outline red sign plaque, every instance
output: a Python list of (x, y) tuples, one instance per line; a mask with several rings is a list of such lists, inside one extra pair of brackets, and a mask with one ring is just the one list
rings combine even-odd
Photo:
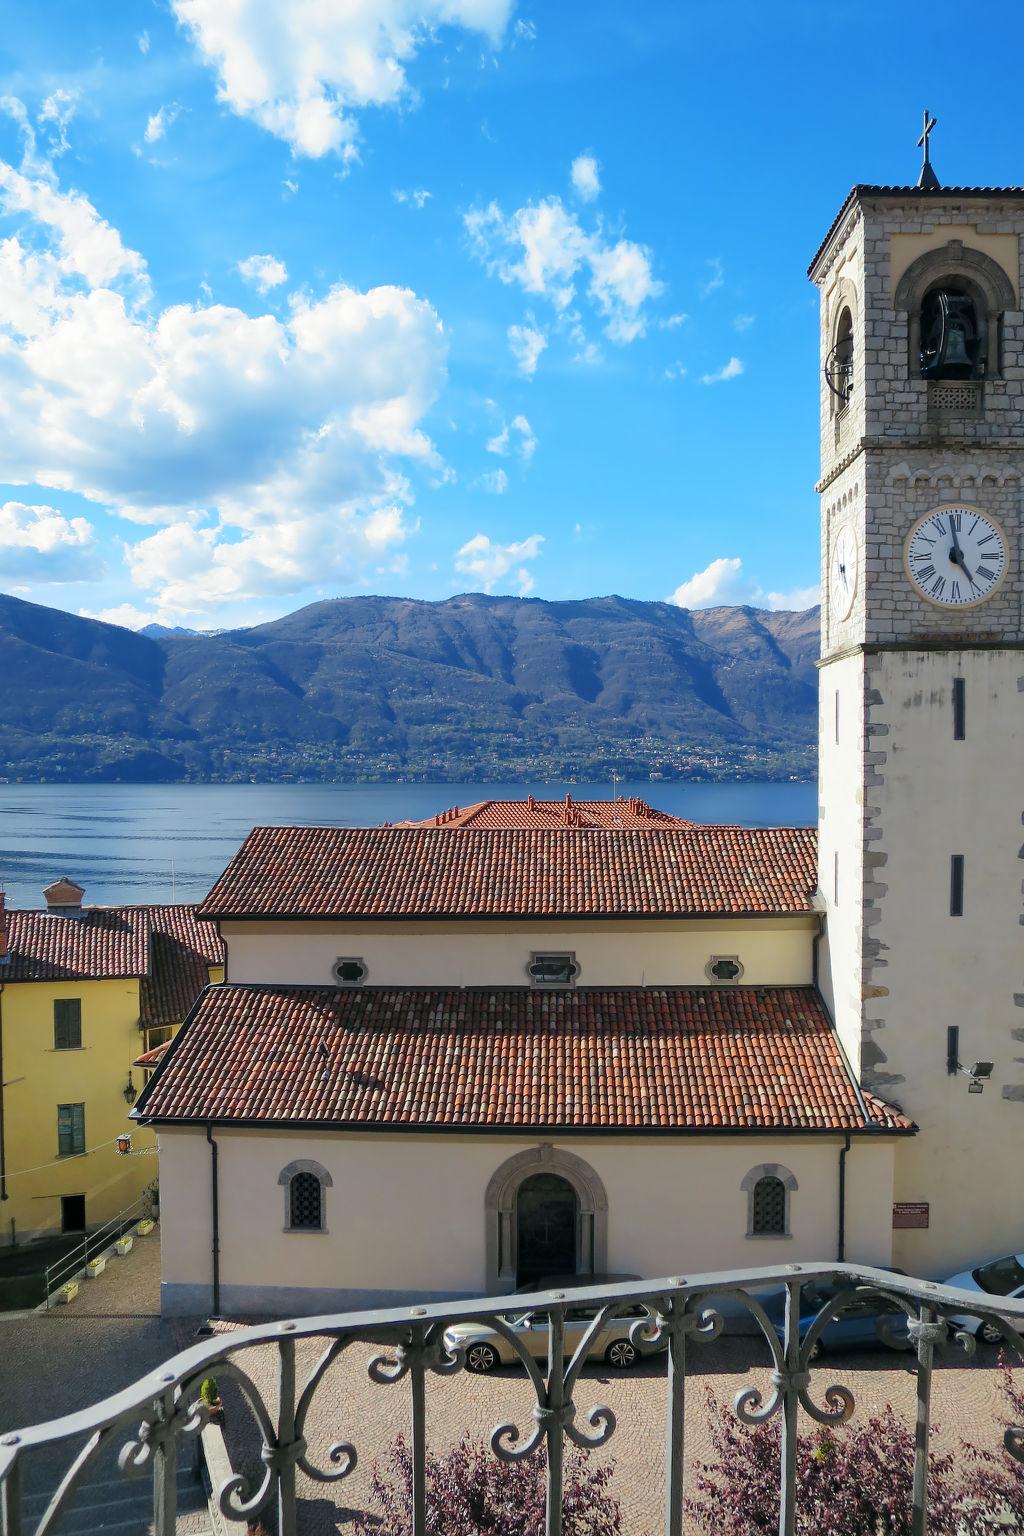
[(928, 1202), (895, 1202), (893, 1206), (893, 1217), (892, 1224), (894, 1229), (927, 1229), (929, 1225), (929, 1214), (930, 1208)]

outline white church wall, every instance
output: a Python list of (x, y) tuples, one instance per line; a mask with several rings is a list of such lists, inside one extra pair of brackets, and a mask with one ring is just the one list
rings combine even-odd
[[(406, 1300), (484, 1294), (486, 1285), (486, 1189), (493, 1173), (510, 1157), (545, 1139), (504, 1136), (300, 1133), (220, 1128), (215, 1133), (218, 1149), (222, 1310), (312, 1313), (347, 1306), (400, 1304)], [(585, 1159), (604, 1184), (608, 1199), (608, 1269), (650, 1277), (836, 1258), (839, 1137), (761, 1137), (709, 1138), (550, 1137), (551, 1144)], [(201, 1314), (211, 1309), (210, 1153), (202, 1129), (162, 1130), (160, 1134), (164, 1312)], [(855, 1139), (847, 1164), (847, 1255), (852, 1261), (889, 1262), (893, 1141)], [(790, 1196), (791, 1237), (748, 1239), (744, 1175), (762, 1163), (780, 1163), (795, 1176), (798, 1187)], [(285, 1190), (277, 1182), (282, 1169), (295, 1159), (312, 1159), (329, 1172), (325, 1233), (285, 1232)]]
[(228, 978), (234, 982), (331, 985), (333, 965), (339, 956), (358, 956), (366, 962), (368, 985), (520, 987), (528, 983), (527, 967), (534, 951), (571, 951), (577, 956), (580, 986), (707, 986), (706, 967), (713, 954), (737, 955), (744, 968), (743, 985), (809, 985), (812, 979), (812, 940), (818, 924), (811, 916), (790, 918), (543, 924), (466, 921), (363, 923), (222, 923), (228, 950)]

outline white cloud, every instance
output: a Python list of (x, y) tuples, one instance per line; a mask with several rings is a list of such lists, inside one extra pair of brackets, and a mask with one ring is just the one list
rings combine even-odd
[[(577, 280), (586, 281), (586, 291), (605, 322), (605, 332), (612, 341), (623, 345), (644, 334), (647, 325), (644, 305), (663, 291), (663, 285), (653, 275), (649, 249), (626, 239), (607, 242), (600, 227), (590, 233), (582, 228), (576, 213), (567, 209), (556, 195), (518, 209), (506, 218), (497, 203), (468, 212), (463, 218), (473, 251), (504, 284), (518, 284), (525, 292), (545, 297), (563, 317), (577, 297)], [(578, 317), (570, 316), (570, 323), (578, 326)]]
[(149, 53), (151, 44), (148, 30), (144, 30), (136, 39), (139, 50), (144, 56)]
[(686, 313), (678, 312), (663, 318), (658, 321), (658, 328), (662, 330), (672, 330), (677, 328), (684, 324), (689, 318)]
[(756, 320), (754, 314), (738, 314), (734, 319), (732, 323), (734, 328), (737, 332), (743, 333), (749, 330)]
[(99, 567), (94, 548), (94, 532), (87, 519), (80, 517), (69, 518), (50, 505), (29, 505), (15, 500), (0, 505), (0, 573), (7, 577), (18, 578), (30, 577), (43, 581), (69, 581), (89, 579), (97, 575)]
[(738, 357), (732, 356), (720, 369), (712, 373), (704, 374), (701, 379), (702, 384), (711, 385), (731, 380), (740, 376), (745, 372), (745, 365)]
[(504, 469), (500, 468), (496, 470), (485, 472), (478, 477), (473, 485), (489, 494), (502, 495), (507, 491), (509, 483), (508, 476)]
[(488, 452), (502, 457), (516, 450), (524, 462), (528, 463), (532, 458), (537, 445), (537, 440), (528, 420), (523, 414), (517, 414), (510, 423), (504, 423), (500, 432), (487, 441), (486, 448)]
[(157, 112), (148, 117), (144, 137), (145, 144), (153, 144), (162, 140), (180, 114), (181, 109), (177, 102), (161, 105)]
[(545, 536), (536, 534), (519, 541), (504, 545), (495, 543), (486, 535), (481, 533), (472, 538), (455, 553), (455, 571), (474, 577), (485, 592), (491, 592), (496, 585), (507, 577), (520, 595), (526, 595), (533, 589), (534, 583), (532, 576), (523, 563), (535, 559), (540, 553)]
[(536, 24), (531, 20), (520, 18), (515, 21), (512, 31), (513, 38), (517, 41), (531, 42), (536, 40), (537, 34)]
[(667, 380), (674, 381), (683, 379), (687, 374), (687, 367), (677, 360), (676, 362), (665, 367), (663, 376)]
[(395, 189), (392, 194), (396, 202), (400, 204), (412, 204), (418, 211), (423, 208), (432, 195), (430, 191), (425, 189), (415, 189), (411, 190)]
[(724, 271), (723, 264), (720, 258), (709, 258), (706, 264), (711, 270), (710, 276), (701, 288), (701, 297), (706, 298), (724, 286)]
[(139, 630), (151, 623), (159, 622), (158, 617), (154, 612), (145, 611), (130, 603), (126, 602), (118, 605), (97, 610), (82, 608), (78, 610), (79, 616), (96, 620), (132, 630)]
[(574, 190), (581, 200), (588, 202), (595, 200), (601, 192), (600, 169), (599, 163), (592, 154), (581, 154), (574, 159), (571, 168), (571, 181)]
[(725, 557), (712, 560), (706, 567), (679, 585), (666, 601), (681, 608), (698, 609), (721, 606), (746, 605), (778, 610), (800, 610), (814, 605), (820, 599), (817, 584), (795, 589), (787, 593), (769, 591), (744, 576), (741, 558)]
[(267, 293), (270, 289), (286, 282), (288, 276), (286, 266), (278, 259), (270, 255), (260, 255), (254, 254), (239, 262), (236, 267), (244, 280), (257, 288), (261, 294)]
[(251, 119), (290, 146), (294, 153), (316, 158), (332, 152), (351, 157), (358, 139), (356, 114), (365, 107), (396, 105), (413, 96), (405, 69), (438, 28), (448, 26), (483, 35), (494, 47), (501, 42), (514, 0), (372, 0), (292, 0), (272, 5), (263, 0), (172, 0), (172, 10), (190, 35), (202, 59), (218, 73), (218, 95), (237, 115)]
[(127, 549), (133, 579), (166, 622), (325, 582), (357, 581), (368, 562), (388, 559), (415, 529), (408, 521), (412, 469), (439, 476), (444, 468), (421, 424), (445, 380), (446, 344), (435, 310), (410, 290), (386, 285), (363, 292), (339, 284), (321, 296), (296, 298), (284, 318), (220, 304), (139, 305), (149, 289), (145, 263), (79, 193), (60, 191), (52, 177), (25, 175), (0, 160), (0, 213), (16, 217), (16, 231), (0, 238), (0, 456), (7, 481), (76, 492), (137, 524), (166, 525)]
[(519, 372), (526, 377), (531, 377), (535, 374), (540, 355), (546, 349), (548, 342), (545, 334), (530, 324), (508, 326), (507, 339)]
[(50, 145), (50, 152), (54, 157), (62, 154), (70, 147), (67, 132), (68, 127), (77, 110), (80, 94), (76, 89), (58, 88), (45, 99), (40, 109), (38, 119), (40, 124), (53, 125), (53, 134)]

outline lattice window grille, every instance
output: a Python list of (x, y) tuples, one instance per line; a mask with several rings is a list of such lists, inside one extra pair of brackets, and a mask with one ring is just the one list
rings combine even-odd
[(319, 1230), (322, 1226), (322, 1189), (320, 1181), (314, 1174), (307, 1172), (299, 1172), (293, 1176), (290, 1185), (290, 1224), (292, 1228), (312, 1229)]
[(767, 1175), (759, 1179), (755, 1185), (752, 1198), (751, 1228), (753, 1235), (786, 1235), (786, 1191), (783, 1182), (775, 1176)]
[(929, 401), (930, 409), (937, 414), (944, 415), (973, 416), (978, 414), (980, 402), (980, 387), (977, 383), (952, 381), (933, 384), (930, 388)]

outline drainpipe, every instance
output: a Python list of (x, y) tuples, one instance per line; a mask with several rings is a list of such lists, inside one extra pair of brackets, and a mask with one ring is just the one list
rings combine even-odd
[(5, 1116), (3, 1050), (3, 1020), (2, 997), (5, 985), (0, 981), (0, 1201), (6, 1201), (9, 1197), (7, 1184), (5, 1140)]
[(838, 1171), (838, 1229), (837, 1262), (841, 1263), (845, 1262), (846, 1235), (846, 1160), (852, 1144), (850, 1131), (846, 1130), (844, 1143), (839, 1152)]
[(213, 1139), (211, 1125), (206, 1125), (206, 1139), (211, 1151), (211, 1213), (212, 1235), (212, 1315), (217, 1316), (220, 1312), (220, 1268), (219, 1245), (219, 1191), (218, 1168), (218, 1145)]

